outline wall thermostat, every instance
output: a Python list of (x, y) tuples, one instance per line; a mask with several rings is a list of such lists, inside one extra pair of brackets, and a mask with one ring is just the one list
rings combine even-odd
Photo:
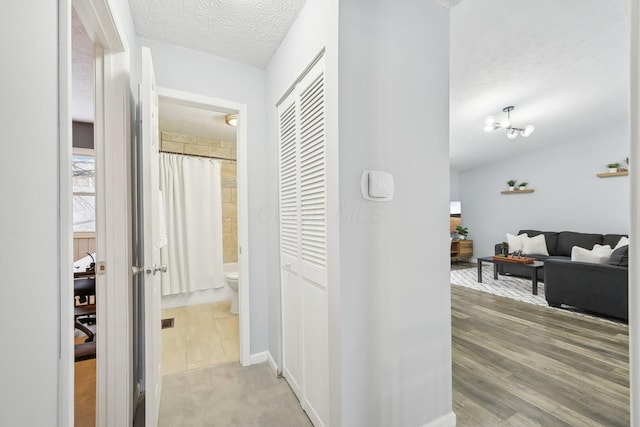
[(361, 180), (361, 192), (364, 199), (375, 201), (388, 201), (392, 200), (394, 191), (394, 185), (393, 176), (389, 173), (381, 171), (376, 171), (366, 170), (362, 173)]

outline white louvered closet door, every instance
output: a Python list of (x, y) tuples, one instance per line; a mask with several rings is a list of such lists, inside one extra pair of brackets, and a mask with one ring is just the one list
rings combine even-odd
[(291, 93), (278, 107), (279, 124), (280, 186), (280, 232), (282, 273), (283, 347), (283, 373), (315, 426), (327, 426), (329, 411), (328, 370), (328, 332), (326, 198), (326, 147), (324, 62), (321, 58), (299, 82)]

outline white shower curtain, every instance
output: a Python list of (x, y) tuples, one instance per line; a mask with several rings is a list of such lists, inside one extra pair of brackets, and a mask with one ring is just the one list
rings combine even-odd
[(212, 159), (160, 153), (160, 189), (163, 195), (164, 210), (167, 234), (167, 245), (161, 249), (161, 261), (169, 266), (167, 273), (162, 275), (162, 294), (167, 295), (224, 287), (222, 224), (221, 175), (220, 161)]

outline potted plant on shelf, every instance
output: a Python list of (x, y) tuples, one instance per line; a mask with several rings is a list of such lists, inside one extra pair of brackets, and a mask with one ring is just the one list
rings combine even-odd
[(618, 172), (619, 163), (609, 163), (611, 164), (607, 164), (607, 166), (609, 169), (609, 173), (614, 173)]
[(519, 190), (521, 191), (525, 190), (527, 185), (528, 185), (528, 182), (521, 182), (519, 185)]
[(468, 229), (467, 227), (463, 227), (460, 225), (459, 224), (456, 228), (456, 232), (458, 233), (460, 241), (461, 240), (466, 240), (466, 236), (468, 235)]
[(509, 191), (514, 191), (514, 187), (516, 183), (516, 180), (508, 180), (507, 183), (509, 187)]

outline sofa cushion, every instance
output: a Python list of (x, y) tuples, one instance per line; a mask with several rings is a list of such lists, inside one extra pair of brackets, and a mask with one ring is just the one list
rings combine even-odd
[(506, 232), (506, 236), (508, 245), (508, 252), (521, 251), (523, 248), (523, 238), (527, 237), (529, 236), (525, 233), (526, 234), (520, 234), (516, 236)]
[(629, 241), (628, 237), (624, 236), (623, 235), (619, 241), (613, 248), (614, 251), (619, 248), (624, 246), (628, 246), (629, 245)]
[[(593, 234), (581, 233), (564, 231), (559, 233), (555, 255), (570, 256), (572, 255), (572, 248), (575, 246), (590, 250), (597, 244), (602, 244), (602, 234)], [(615, 242), (614, 244), (609, 246), (611, 247), (615, 246)]]
[(627, 237), (629, 236), (618, 234), (604, 234), (603, 237), (601, 245), (610, 245), (614, 249), (619, 242), (622, 237)]
[(574, 246), (572, 250), (571, 261), (584, 262), (589, 263), (604, 264), (608, 262), (610, 258), (612, 253), (612, 248), (608, 245), (602, 246), (597, 244), (590, 250), (586, 249), (579, 246)]
[[(549, 255), (558, 255), (556, 249), (558, 236), (558, 232), (544, 232), (536, 230), (520, 230), (518, 234), (527, 233), (529, 237), (533, 237), (542, 234), (545, 236), (546, 244)], [(565, 256), (570, 256), (570, 253), (567, 255)]]
[(609, 260), (608, 259), (608, 264), (617, 266), (628, 267), (628, 245), (619, 248), (613, 251)]
[(522, 239), (523, 245), (523, 249), (524, 253), (529, 254), (549, 255), (549, 253), (546, 244), (546, 240), (544, 235), (538, 235), (530, 238), (528, 237)]

